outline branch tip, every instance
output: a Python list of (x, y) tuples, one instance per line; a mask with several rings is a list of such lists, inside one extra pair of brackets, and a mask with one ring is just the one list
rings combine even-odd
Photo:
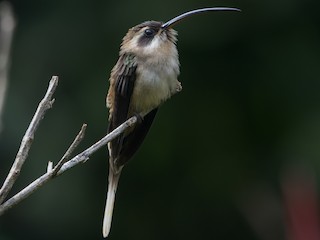
[(47, 173), (50, 173), (52, 171), (53, 167), (53, 162), (51, 161), (49, 161), (47, 167)]

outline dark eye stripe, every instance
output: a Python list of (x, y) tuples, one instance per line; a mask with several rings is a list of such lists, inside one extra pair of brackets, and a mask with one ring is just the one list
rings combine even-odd
[(152, 27), (149, 27), (145, 29), (139, 39), (138, 44), (140, 47), (147, 46), (149, 44), (150, 44), (154, 37), (157, 33), (159, 30), (160, 29), (156, 29)]

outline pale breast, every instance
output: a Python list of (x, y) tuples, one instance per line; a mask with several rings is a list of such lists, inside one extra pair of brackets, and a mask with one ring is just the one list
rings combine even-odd
[(177, 92), (177, 88), (180, 84), (177, 79), (179, 72), (179, 63), (174, 59), (167, 59), (170, 61), (163, 62), (160, 64), (146, 64), (146, 62), (142, 65), (138, 65), (137, 72), (136, 70), (137, 75), (136, 79), (130, 106), (130, 114), (138, 113), (144, 115), (153, 109), (157, 107)]

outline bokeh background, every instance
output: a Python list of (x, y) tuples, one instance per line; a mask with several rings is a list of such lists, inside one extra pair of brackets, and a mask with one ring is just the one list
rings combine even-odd
[[(139, 0), (129, 1), (81, 0), (75, 1), (19, 0), (11, 1), (17, 22), (12, 48), (10, 75), (0, 135), (0, 178), (1, 184), (9, 170), (23, 135), (39, 102), (42, 98), (52, 75), (58, 75), (60, 80), (53, 109), (48, 111), (37, 133), (28, 159), (11, 195), (45, 172), (48, 161), (58, 161), (84, 123), (88, 124), (86, 137), (77, 151), (81, 151), (106, 134), (108, 113), (105, 104), (109, 73), (117, 59), (120, 43), (128, 28), (146, 20), (167, 20), (185, 11), (206, 6), (226, 6), (242, 8), (242, 13), (224, 12), (208, 14), (192, 18), (175, 27), (179, 34), (178, 48), (180, 55), (183, 91), (162, 106), (142, 147), (131, 162), (124, 169), (118, 190), (110, 239), (235, 239), (274, 240), (287, 239), (308, 240), (319, 239), (319, 200), (317, 193), (319, 183), (320, 163), (320, 26), (319, 0), (219, 1), (200, 0), (152, 1)], [(86, 163), (73, 169), (46, 185), (23, 202), (0, 217), (0, 240), (102, 239), (101, 231), (107, 180), (107, 148), (98, 152)]]

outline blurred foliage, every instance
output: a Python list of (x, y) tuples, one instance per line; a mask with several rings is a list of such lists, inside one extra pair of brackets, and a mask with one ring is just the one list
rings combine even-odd
[[(3, 129), (0, 135), (0, 180), (4, 179), (9, 170), (23, 135), (39, 102), (43, 96), (52, 75), (60, 76), (54, 107), (48, 112), (37, 133), (29, 158), (13, 191), (16, 192), (44, 172), (48, 161), (58, 161), (84, 122), (88, 124), (86, 137), (79, 150), (86, 148), (104, 135), (107, 127), (107, 111), (105, 104), (109, 73), (116, 61), (121, 40), (128, 28), (146, 20), (167, 20), (185, 11), (206, 6), (225, 6), (242, 8), (242, 13), (214, 13), (192, 18), (175, 27), (179, 32), (178, 46), (181, 64), (180, 80), (184, 90), (162, 106), (143, 146), (124, 170), (118, 191), (110, 239), (285, 239), (281, 186), (281, 175), (288, 166), (299, 164), (311, 168), (318, 177), (320, 164), (320, 27), (319, 2), (315, 0), (255, 1), (163, 0), (159, 2), (122, 0), (116, 1), (14, 0), (13, 4), (18, 22), (12, 49), (12, 64), (3, 122)], [(105, 200), (107, 173), (107, 150), (96, 153), (85, 165), (79, 166), (53, 181), (0, 218), (0, 240), (31, 239), (102, 239), (101, 227)], [(255, 212), (271, 208), (274, 212), (274, 227), (265, 225), (272, 237), (268, 238), (258, 233), (247, 219), (245, 203), (254, 202), (258, 206)], [(270, 201), (255, 202), (252, 193), (270, 197)]]

